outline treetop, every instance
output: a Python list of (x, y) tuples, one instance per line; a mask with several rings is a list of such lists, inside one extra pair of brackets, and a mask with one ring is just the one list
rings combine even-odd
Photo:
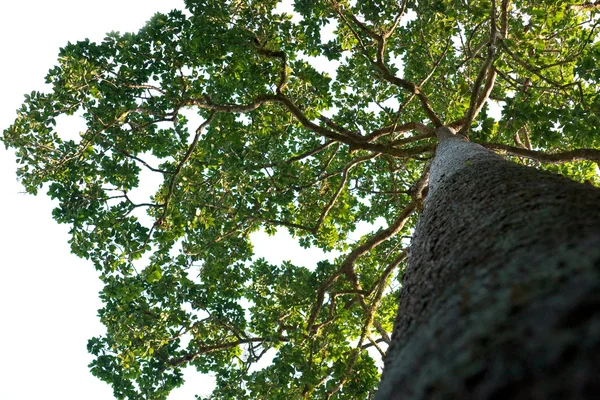
[[(599, 7), (573, 0), (317, 1), (188, 0), (186, 9), (155, 15), (138, 33), (109, 33), (102, 42), (71, 42), (59, 51), (58, 64), (47, 74), (48, 91), (28, 93), (13, 125), (4, 131), (3, 142), (16, 150), (20, 179), (30, 194), (43, 190), (59, 203), (52, 216), (71, 227), (71, 252), (92, 262), (105, 284), (99, 314), (108, 334), (89, 340), (92, 373), (111, 384), (118, 399), (162, 399), (183, 382), (182, 369), (188, 366), (217, 376), (213, 398), (369, 398), (380, 377), (375, 358), (384, 354), (392, 328), (410, 236), (424, 199), (429, 163), (437, 145), (436, 128), (451, 127), (466, 138), (526, 164), (597, 183), (596, 163), (600, 162)], [(254, 257), (250, 234), (262, 229), (273, 235), (279, 228), (289, 230), (303, 246), (336, 253), (311, 268), (295, 265), (293, 259), (278, 266)], [(69, 133), (65, 120), (85, 121), (85, 128), (78, 134)], [(350, 236), (359, 226), (369, 226), (357, 242)], [(153, 194), (143, 198), (140, 188), (155, 185)]]

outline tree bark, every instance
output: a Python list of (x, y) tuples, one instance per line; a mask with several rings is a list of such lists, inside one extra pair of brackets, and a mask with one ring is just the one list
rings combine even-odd
[(391, 345), (386, 358), (377, 399), (600, 399), (600, 190), (557, 175), (511, 163), (446, 129), (437, 133), (440, 140), (431, 170), (429, 193), (413, 238)]

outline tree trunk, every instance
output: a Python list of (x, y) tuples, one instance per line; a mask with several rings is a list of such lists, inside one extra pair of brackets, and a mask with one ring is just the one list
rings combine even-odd
[(440, 142), (431, 170), (429, 194), (414, 235), (391, 346), (386, 359), (377, 399), (600, 399), (600, 190), (590, 185), (580, 184), (560, 176), (511, 163), (477, 145), (467, 141), (444, 128), (438, 132)]

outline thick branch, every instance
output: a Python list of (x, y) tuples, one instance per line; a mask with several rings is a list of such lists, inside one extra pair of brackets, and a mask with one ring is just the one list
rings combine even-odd
[(516, 156), (519, 156), (545, 163), (557, 164), (578, 161), (592, 161), (600, 165), (600, 150), (587, 148), (555, 153), (547, 153), (495, 143), (477, 142), (482, 146), (492, 150)]
[(356, 131), (351, 131), (336, 123), (329, 118), (325, 116), (321, 115), (319, 115), (319, 120), (321, 121), (331, 128), (343, 134), (354, 136), (360, 135), (360, 132)]
[(282, 51), (275, 51), (267, 49), (264, 44), (260, 42), (257, 36), (252, 32), (254, 36), (254, 42), (259, 53), (260, 54), (272, 58), (277, 58), (281, 60), (280, 76), (280, 80), (277, 86), (277, 93), (281, 93), (285, 88), (289, 79), (287, 61), (287, 54)]
[(357, 135), (356, 136), (342, 135), (332, 131), (322, 126), (316, 124), (309, 120), (303, 112), (288, 98), (280, 94), (269, 98), (269, 100), (277, 101), (285, 105), (288, 109), (305, 128), (326, 137), (348, 145), (355, 150), (359, 149), (401, 157), (412, 157), (432, 150), (434, 148), (430, 145), (414, 147), (406, 149), (401, 149), (385, 145), (365, 142), (365, 138)]
[(414, 84), (414, 83), (404, 79), (396, 77), (387, 67), (383, 61), (383, 59), (377, 61), (377, 64), (381, 70), (383, 78), (389, 82), (408, 91), (418, 97), (425, 112), (436, 128), (444, 125), (433, 109), (427, 96), (421, 92), (421, 88)]

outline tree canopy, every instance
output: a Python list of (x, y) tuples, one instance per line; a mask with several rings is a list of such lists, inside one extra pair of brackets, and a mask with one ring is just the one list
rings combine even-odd
[[(72, 253), (90, 260), (101, 275), (103, 308), (98, 313), (108, 332), (89, 341), (92, 374), (111, 384), (118, 399), (163, 399), (183, 382), (182, 369), (188, 366), (217, 377), (213, 399), (370, 398), (380, 377), (376, 357), (385, 353), (397, 308), (397, 299), (410, 237), (426, 192), (428, 164), (436, 148), (435, 128), (449, 125), (471, 140), (520, 162), (597, 184), (596, 163), (600, 162), (600, 53), (598, 4), (572, 0), (357, 0), (296, 1), (292, 4), (270, 0), (187, 0), (187, 10), (155, 15), (138, 33), (109, 33), (101, 43), (86, 41), (66, 44), (46, 78), (50, 90), (27, 95), (13, 125), (4, 131), (3, 142), (17, 151), (19, 177), (30, 194), (42, 189), (59, 204), (52, 214), (57, 222), (70, 225)], [(293, 259), (276, 266), (254, 256), (249, 234), (262, 229), (271, 234), (287, 228), (303, 246), (340, 254), (333, 261), (323, 260), (312, 268), (295, 265)], [(85, 121), (86, 127), (77, 138), (60, 131), (64, 116)], [(154, 195), (142, 200), (133, 195), (146, 178), (158, 183)], [(357, 243), (349, 237), (359, 226), (370, 227)], [(501, 116), (490, 112), (491, 103), (502, 106)]]

